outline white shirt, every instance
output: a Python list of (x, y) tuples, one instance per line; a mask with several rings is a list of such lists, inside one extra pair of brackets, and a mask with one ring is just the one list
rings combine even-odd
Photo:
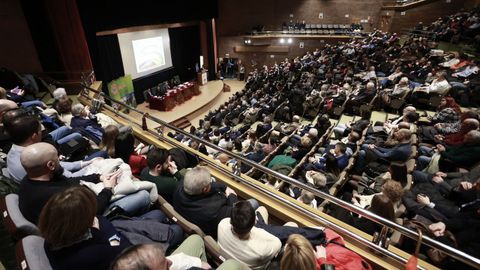
[(241, 240), (233, 234), (230, 222), (230, 218), (225, 218), (218, 224), (218, 243), (225, 252), (237, 260), (244, 263), (253, 269), (265, 269), (273, 258), (280, 252), (282, 244), (280, 240), (275, 236), (260, 228), (253, 227), (250, 233), (249, 239), (245, 240)]
[(183, 270), (188, 269), (194, 267), (201, 267), (201, 262), (200, 258), (187, 255), (183, 253), (180, 253), (173, 255), (166, 257), (166, 258), (172, 262), (171, 266), (168, 268), (171, 270)]
[(436, 79), (428, 86), (427, 91), (427, 93), (434, 93), (442, 95), (446, 94), (447, 92), (450, 88), (451, 87), (447, 80), (438, 81), (438, 79)]

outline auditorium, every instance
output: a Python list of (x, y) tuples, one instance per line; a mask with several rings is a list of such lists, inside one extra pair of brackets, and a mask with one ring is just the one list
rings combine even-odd
[(233, 270), (391, 270), (480, 269), (480, 0), (178, 0), (174, 1), (50, 0), (0, 0), (0, 213), (0, 270), (169, 270), (206, 269)]

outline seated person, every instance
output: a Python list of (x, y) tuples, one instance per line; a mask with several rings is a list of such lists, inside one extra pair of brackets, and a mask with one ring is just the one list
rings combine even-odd
[(73, 117), (71, 120), (71, 124), (72, 129), (79, 131), (83, 135), (90, 139), (98, 145), (100, 144), (104, 131), (102, 127), (98, 122), (96, 117), (90, 111), (89, 106), (85, 106), (81, 104), (76, 104), (72, 106), (72, 113)]
[(350, 96), (345, 106), (346, 111), (350, 113), (354, 111), (354, 107), (358, 107), (362, 105), (362, 104), (366, 104), (370, 102), (374, 97), (376, 93), (375, 83), (371, 82), (367, 82), (365, 89), (363, 91), (357, 90), (353, 93)]
[(289, 135), (300, 127), (300, 116), (296, 115), (294, 115), (292, 119), (292, 122), (288, 124), (283, 124), (279, 126), (279, 131), (284, 134)]
[(272, 130), (272, 120), (270, 116), (265, 116), (263, 122), (257, 125), (256, 130), (257, 137), (260, 137), (267, 133), (271, 128)]
[[(36, 117), (26, 115), (28, 116), (20, 116), (15, 118), (6, 125), (7, 132), (9, 133), (13, 144), (7, 156), (7, 169), (11, 178), (16, 182), (20, 182), (27, 174), (20, 161), (20, 157), (25, 148), (31, 145), (42, 141), (42, 128), (40, 123)], [(73, 177), (85, 175), (85, 170), (84, 168), (93, 162), (93, 160), (88, 161), (59, 162), (64, 170), (64, 175), (67, 177)]]
[(347, 149), (346, 148), (346, 153), (348, 156), (352, 156), (353, 154), (357, 149), (357, 142), (360, 138), (360, 136), (357, 132), (353, 131), (348, 134), (348, 136), (342, 138), (340, 141), (336, 140), (329, 140), (328, 145), (325, 151), (330, 152), (330, 150), (334, 149), (336, 144), (339, 142), (343, 143), (346, 145)]
[(216, 237), (218, 224), (222, 219), (231, 215), (232, 207), (234, 203), (238, 200), (234, 191), (223, 184), (216, 182), (212, 182), (210, 173), (207, 168), (198, 166), (186, 172), (183, 182), (181, 181), (173, 196), (173, 205), (177, 212), (188, 220), (201, 228), (207, 234)]
[(404, 77), (400, 79), (399, 83), (395, 85), (393, 89), (385, 89), (382, 94), (382, 99), (385, 105), (386, 104), (390, 104), (392, 98), (400, 98), (404, 96), (410, 89), (408, 79), (407, 77)]
[(312, 147), (312, 143), (311, 139), (307, 136), (303, 136), (300, 141), (300, 145), (296, 146), (294, 146), (291, 155), (291, 157), (299, 161), (309, 152), (311, 147)]
[(141, 173), (140, 179), (144, 181), (149, 181), (155, 183), (157, 187), (158, 194), (166, 200), (171, 203), (173, 194), (175, 191), (179, 182), (183, 177), (177, 169), (176, 163), (172, 159), (168, 150), (156, 148), (153, 148), (148, 152), (147, 157), (147, 161), (148, 167), (144, 168)]
[(345, 144), (341, 142), (340, 142), (336, 144), (334, 149), (331, 149), (329, 153), (325, 153), (321, 158), (316, 159), (312, 157), (309, 158), (310, 163), (312, 163), (313, 167), (309, 167), (315, 170), (320, 171), (325, 170), (326, 160), (326, 155), (331, 155), (336, 159), (338, 166), (339, 169), (342, 170), (348, 165), (349, 156), (346, 153), (347, 148)]
[(354, 173), (359, 175), (363, 172), (364, 168), (369, 162), (379, 160), (379, 159), (384, 160), (388, 162), (396, 161), (403, 162), (407, 161), (410, 156), (412, 152), (410, 138), (411, 140), (411, 131), (407, 129), (400, 129), (395, 132), (393, 138), (399, 142), (390, 148), (377, 147), (376, 145), (372, 144), (362, 146), (362, 150), (360, 150), (354, 169)]
[[(258, 163), (264, 159), (265, 158), (265, 154), (263, 150), (263, 144), (259, 143), (261, 142), (256, 142), (254, 147), (253, 151), (246, 154), (245, 153), (245, 158), (254, 162)], [(246, 164), (242, 163), (241, 173), (246, 173), (252, 167)]]
[[(419, 149), (420, 156), (418, 157), (417, 164), (417, 170), (421, 170), (427, 167), (427, 165), (432, 166), (437, 166), (442, 162), (447, 162), (456, 167), (468, 168), (480, 161), (480, 131), (473, 130), (464, 135), (463, 144), (455, 145), (449, 145), (445, 146), (440, 144), (436, 144), (436, 149), (422, 146)], [(434, 162), (436, 163), (431, 165), (432, 156), (435, 152), (440, 153), (440, 159)]]
[(422, 97), (428, 96), (430, 94), (437, 94), (442, 96), (448, 93), (448, 92), (451, 87), (447, 80), (446, 79), (446, 73), (442, 71), (436, 73), (436, 79), (433, 80), (432, 83), (426, 86), (418, 87), (415, 88), (410, 99), (414, 105), (415, 104), (418, 103), (417, 100)]
[[(439, 222), (431, 224), (429, 228), (434, 235), (438, 237), (444, 236), (446, 228), (453, 233), (458, 244), (458, 249), (476, 257), (480, 257), (480, 238), (479, 240), (480, 221), (478, 217), (479, 205), (478, 197), (480, 192), (480, 185), (478, 181), (475, 184), (469, 183), (460, 186), (459, 191), (465, 197), (470, 197), (470, 203), (463, 204), (459, 212), (459, 213), (449, 219)], [(458, 267), (458, 263), (454, 263), (453, 267)]]
[[(160, 270), (177, 269), (181, 270), (194, 269), (211, 269), (211, 266), (207, 262), (206, 252), (202, 238), (197, 235), (192, 235), (182, 242), (182, 243), (170, 256), (166, 256), (164, 249), (161, 245), (155, 244), (150, 244), (136, 245), (128, 248), (122, 251), (112, 264), (110, 270), (131, 270), (135, 269), (154, 270)], [(223, 263), (216, 269), (221, 270), (240, 270), (241, 266), (239, 263), (230, 259)]]
[[(347, 210), (338, 206), (334, 206), (331, 213), (332, 216), (345, 222), (367, 233), (372, 235), (376, 232), (380, 232), (382, 228), (381, 224), (379, 224), (366, 218), (361, 217), (356, 215), (353, 215)], [(373, 213), (391, 221), (395, 222), (395, 212), (393, 204), (391, 200), (385, 195), (381, 194), (378, 194), (373, 197), (370, 205), (367, 209)], [(349, 193), (345, 193), (343, 196), (343, 200), (353, 203), (355, 198)]]
[(53, 195), (70, 187), (80, 185), (80, 180), (95, 183), (102, 181), (105, 186), (97, 196), (97, 214), (102, 214), (106, 210), (115, 206), (121, 207), (127, 214), (132, 215), (145, 212), (150, 207), (150, 197), (148, 192), (144, 190), (128, 195), (112, 203), (110, 201), (113, 193), (112, 191), (116, 184), (118, 173), (110, 174), (102, 176), (95, 174), (74, 178), (68, 178), (63, 175), (63, 168), (60, 164), (57, 151), (51, 144), (45, 143), (35, 143), (25, 148), (22, 153), (19, 161), (26, 171), (26, 178), (21, 182), (18, 193), (19, 197), (19, 208), (26, 219), (36, 224), (42, 208)]
[(273, 258), (280, 252), (282, 245), (278, 238), (264, 230), (253, 226), (256, 224), (255, 216), (256, 217), (255, 211), (249, 201), (238, 201), (233, 207), (230, 217), (225, 218), (218, 224), (218, 243), (223, 250), (235, 259), (244, 263), (253, 269), (265, 269)]
[(166, 218), (164, 214), (157, 209), (155, 215), (135, 220), (115, 220), (111, 223), (106, 218), (96, 215), (97, 202), (93, 193), (84, 187), (73, 187), (55, 194), (50, 198), (41, 212), (38, 226), (41, 234), (45, 239), (45, 251), (53, 269), (107, 269), (111, 263), (120, 252), (133, 244), (143, 244), (155, 241), (166, 247), (170, 245), (175, 246), (183, 240), (183, 232), (178, 225), (170, 225), (159, 223), (156, 219)]

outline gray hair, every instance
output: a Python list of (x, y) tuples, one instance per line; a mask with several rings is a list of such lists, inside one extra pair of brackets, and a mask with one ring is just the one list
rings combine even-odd
[(78, 104), (73, 105), (71, 111), (73, 116), (80, 116), (82, 111), (83, 111), (85, 107), (80, 103), (76, 103)]
[(187, 172), (184, 177), (184, 186), (183, 188), (185, 193), (189, 195), (197, 195), (201, 194), (204, 188), (211, 184), (211, 176), (209, 171), (206, 167), (197, 166)]
[(373, 82), (369, 82), (366, 84), (366, 88), (369, 89), (374, 89), (375, 85)]
[(58, 100), (62, 98), (63, 97), (67, 96), (67, 94), (65, 88), (58, 88), (53, 92), (53, 96), (55, 100)]

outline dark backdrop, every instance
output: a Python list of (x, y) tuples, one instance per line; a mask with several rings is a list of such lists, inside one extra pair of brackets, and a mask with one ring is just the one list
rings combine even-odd
[[(143, 91), (171, 78), (176, 75), (179, 75), (181, 82), (195, 79), (195, 63), (199, 63), (200, 49), (200, 45), (199, 28), (197, 24), (193, 26), (174, 28), (169, 29), (171, 55), (173, 67), (150, 74), (133, 80), (136, 98), (139, 103), (143, 102)], [(103, 81), (104, 91), (106, 91), (107, 84), (112, 80), (124, 75), (123, 64), (119, 45), (117, 35), (109, 35), (96, 37), (96, 45), (99, 57), (94, 63), (95, 74), (98, 79)]]
[[(133, 2), (79, 0), (77, 3), (88, 45), (90, 54), (97, 79), (103, 81), (104, 91), (108, 82), (123, 75), (123, 66), (117, 36), (113, 35), (97, 37), (96, 32), (110, 30), (126, 27), (150, 25), (168, 23), (207, 20), (218, 16), (218, 7), (217, 0), (197, 1), (180, 0), (170, 1), (159, 1), (137, 0)], [(135, 93), (138, 103), (143, 101), (142, 91), (170, 78), (178, 74), (182, 81), (193, 79), (195, 75), (194, 71), (195, 63), (199, 61), (200, 51), (200, 42), (199, 25), (185, 27), (169, 29), (173, 68), (162, 71), (134, 80)]]

